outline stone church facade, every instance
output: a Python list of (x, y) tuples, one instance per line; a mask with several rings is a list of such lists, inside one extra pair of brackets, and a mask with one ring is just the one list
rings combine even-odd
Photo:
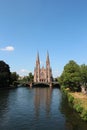
[(40, 64), (39, 53), (37, 55), (36, 62), (36, 66), (34, 70), (34, 82), (38, 82), (36, 83), (40, 82), (44, 82), (49, 83), (52, 81), (52, 70), (50, 66), (50, 62), (49, 55), (47, 52), (46, 64), (46, 68), (42, 67), (43, 68), (40, 68)]

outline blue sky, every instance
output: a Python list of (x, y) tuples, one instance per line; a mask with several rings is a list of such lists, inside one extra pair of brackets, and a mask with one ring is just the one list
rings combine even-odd
[(21, 75), (25, 75), (30, 72), (34, 73), (33, 72), (35, 65), (36, 56), (38, 50), (40, 56), (41, 62), (41, 66), (44, 65), (45, 67), (46, 56), (47, 50), (49, 53), (51, 65), (53, 72), (54, 77), (58, 76), (62, 73), (64, 65), (70, 60), (74, 60), (79, 64), (83, 64), (83, 63), (87, 64), (87, 0), (0, 0), (0, 60), (4, 60), (8, 65), (9, 63), (10, 69), (11, 71), (15, 71)]

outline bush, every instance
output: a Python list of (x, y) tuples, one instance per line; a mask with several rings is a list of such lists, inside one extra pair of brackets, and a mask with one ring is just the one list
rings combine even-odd
[(83, 109), (84, 108), (80, 105), (82, 104), (76, 104), (75, 103), (74, 108), (77, 112), (82, 113)]
[(85, 121), (87, 121), (87, 110), (84, 110), (81, 115), (82, 119)]
[(70, 95), (68, 95), (68, 101), (71, 103), (73, 103), (74, 99), (74, 97)]

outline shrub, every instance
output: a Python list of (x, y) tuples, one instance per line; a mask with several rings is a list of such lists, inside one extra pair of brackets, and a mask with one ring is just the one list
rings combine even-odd
[(68, 101), (71, 103), (73, 103), (74, 99), (74, 97), (70, 95), (68, 95)]
[(84, 108), (80, 105), (82, 104), (76, 104), (75, 103), (74, 108), (77, 112), (82, 113), (83, 109)]
[(87, 121), (87, 110), (84, 110), (81, 115), (82, 119), (85, 121)]

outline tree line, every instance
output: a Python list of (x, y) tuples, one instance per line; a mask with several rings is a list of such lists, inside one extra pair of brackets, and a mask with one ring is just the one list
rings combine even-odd
[(0, 88), (4, 88), (12, 86), (16, 86), (18, 83), (23, 82), (21, 83), (28, 81), (28, 82), (33, 80), (33, 76), (32, 73), (29, 73), (29, 75), (22, 78), (20, 78), (20, 76), (15, 72), (11, 72), (10, 69), (9, 65), (4, 62), (5, 61), (0, 61)]
[(59, 83), (63, 86), (70, 89), (72, 91), (81, 91), (81, 86), (85, 86), (83, 87), (87, 88), (87, 65), (83, 64), (82, 65), (78, 65), (75, 61), (71, 60), (70, 59), (69, 63), (67, 63), (64, 67), (64, 69), (61, 75), (58, 79)]
[[(83, 87), (87, 88), (87, 65), (83, 64), (82, 65), (78, 65), (74, 60), (70, 60), (69, 63), (67, 63), (64, 67), (64, 69), (61, 75), (58, 79), (58, 81), (60, 84), (60, 85), (70, 89), (72, 91), (81, 91), (81, 86), (85, 86)], [(15, 85), (20, 82), (21, 83), (23, 83), (32, 82), (34, 77), (32, 73), (30, 72), (28, 76), (25, 76), (21, 78), (20, 77), (16, 72), (10, 72), (10, 68), (8, 64), (7, 65), (4, 61), (0, 61), (0, 88), (3, 87), (8, 87), (12, 85)]]

